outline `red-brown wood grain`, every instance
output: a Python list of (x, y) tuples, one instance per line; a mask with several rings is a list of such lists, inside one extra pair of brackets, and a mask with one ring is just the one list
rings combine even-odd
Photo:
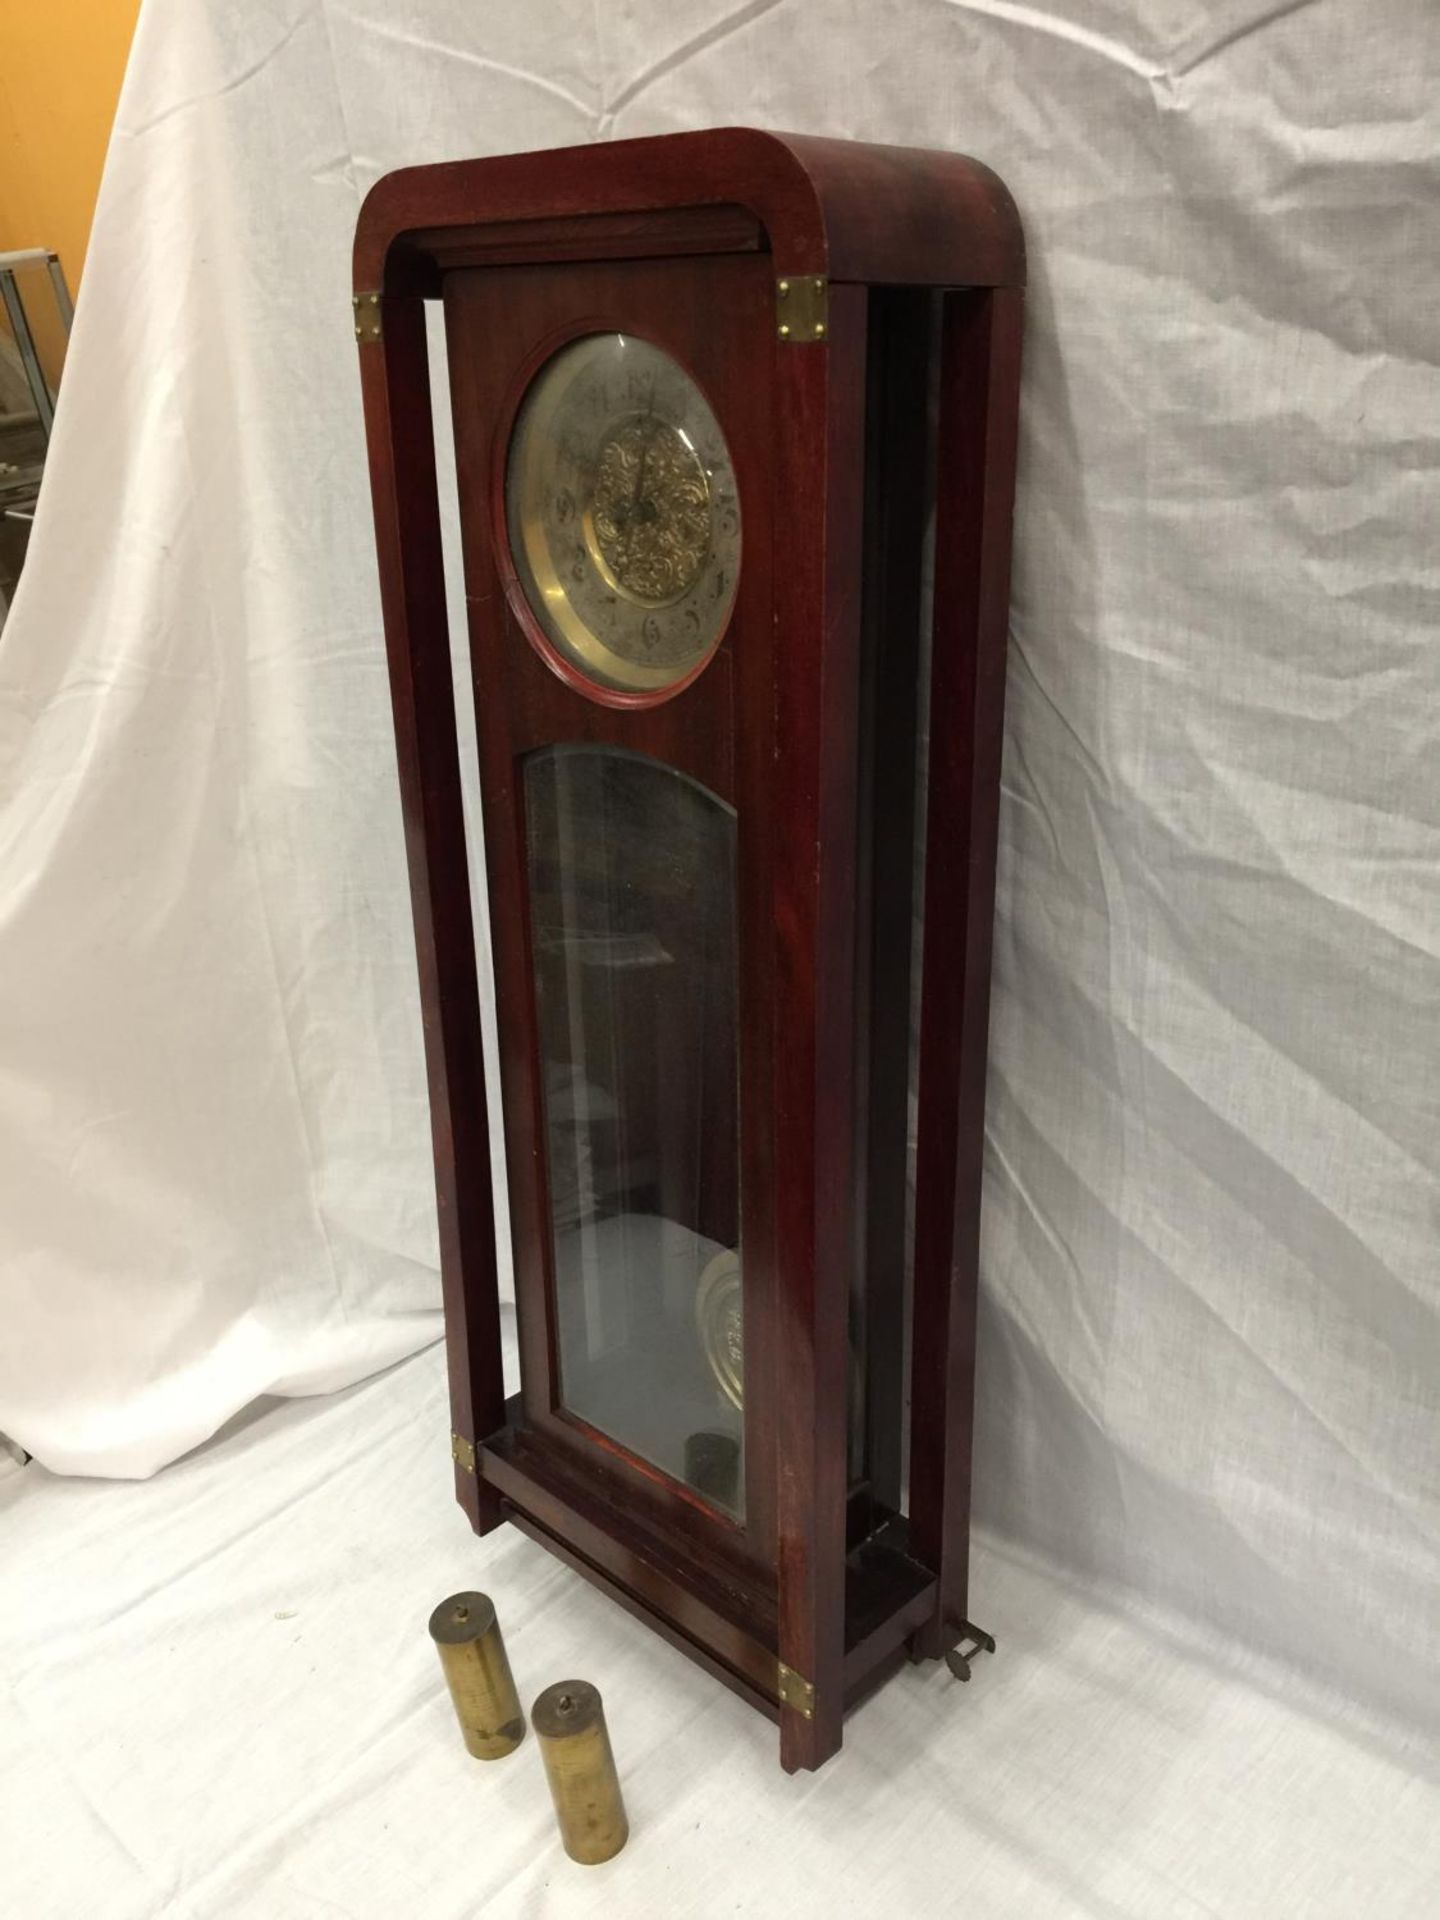
[[(771, 333), (772, 277), (760, 256), (702, 256), (692, 259), (464, 271), (451, 277), (446, 292), (456, 450), (485, 822), (526, 1419), (557, 1448), (592, 1460), (601, 1440), (562, 1411), (554, 1345), (553, 1284), (527, 888), (519, 764), (535, 748), (573, 740), (604, 744), (649, 756), (695, 779), (738, 811), (741, 873), (774, 802), (769, 761), (744, 760), (745, 787), (737, 779), (737, 738), (764, 715), (774, 613), (770, 598), (770, 385), (745, 349), (758, 333)], [(553, 352), (566, 337), (604, 331), (638, 332), (673, 356), (698, 380), (723, 424), (745, 510), (745, 553), (731, 622), (718, 652), (691, 685), (662, 703), (629, 709), (588, 697), (559, 675), (527, 630), (530, 622), (513, 580), (500, 510), (502, 453), (540, 341)], [(738, 1529), (647, 1463), (610, 1448), (631, 1500), (680, 1533), (773, 1578), (775, 1472), (766, 1391), (759, 1367), (748, 1384), (746, 1526)], [(767, 902), (741, 903), (739, 1030), (763, 1034), (769, 1010), (756, 1006), (772, 924)], [(741, 1225), (747, 1304), (768, 1273), (763, 1179), (742, 1180)], [(741, 1142), (770, 1138), (768, 1080), (741, 1064)], [(736, 664), (746, 660), (752, 704), (739, 711)]]
[[(476, 1475), (456, 1470), (457, 1494), (480, 1530), (508, 1515), (776, 1719), (786, 1768), (819, 1766), (840, 1744), (842, 1714), (912, 1651), (932, 1655), (954, 1643), (965, 1615), (978, 1205), (1023, 247), (1012, 202), (989, 169), (961, 156), (728, 129), (406, 170), (379, 182), (361, 210), (355, 288), (378, 293), (382, 337), (360, 345), (376, 530), (425, 1023), (455, 1430), (479, 1444)], [(533, 749), (573, 741), (622, 747), (687, 773), (737, 812), (739, 955), (739, 1180), (746, 1361), (744, 1520), (736, 1524), (561, 1406), (520, 765)], [(610, 330), (644, 334), (692, 372), (717, 412), (734, 460), (745, 525), (740, 587), (724, 644), (691, 685), (649, 705), (592, 697), (538, 645), (507, 554), (500, 484), (510, 425), (529, 378), (566, 337)], [(898, 1419), (898, 1287), (903, 1261), (903, 1125), (908, 937), (884, 928), (910, 901), (890, 865), (909, 862), (910, 801), (895, 768), (913, 752), (924, 418), (927, 288), (959, 286), (944, 302), (931, 754), (915, 1250), (911, 1523), (894, 1518), (898, 1457), (877, 1447), (871, 1483), (848, 1480), (849, 1312), (858, 1285), (888, 1386), (869, 1405)], [(441, 561), (423, 300), (444, 299), (480, 766), (523, 1383), (518, 1400), (503, 1402), (487, 1116)], [(800, 343), (776, 335), (777, 274), (829, 276), (827, 337)], [(779, 1704), (778, 1661), (812, 1683), (813, 1713)], [(911, 681), (875, 694), (885, 671)]]
[(779, 1021), (775, 1071), (778, 1316), (767, 1357), (777, 1374), (779, 1657), (813, 1683), (814, 1714), (783, 1710), (780, 1753), (786, 1770), (818, 1766), (840, 1743), (846, 1549), (848, 1324), (855, 1242), (854, 936), (857, 821), (856, 765), (863, 516), (866, 296), (857, 286), (831, 293), (828, 348), (787, 347), (777, 356), (775, 482), (784, 513), (789, 563), (776, 578), (775, 690), (779, 752), (772, 774), (773, 807), (785, 830), (775, 852), (774, 910)]
[(1007, 289), (947, 295), (942, 326), (940, 416), (936, 559), (916, 1169), (910, 1494), (911, 1550), (940, 1577), (935, 1615), (915, 1642), (917, 1653), (934, 1657), (956, 1644), (966, 1621), (980, 1209), (995, 861), (1001, 756), (1021, 326), (1021, 295)]
[[(503, 1418), (498, 1286), (488, 1118), (445, 600), (424, 320), (419, 302), (396, 303), (382, 348), (361, 357), (382, 603), (419, 968), (435, 1170), (451, 1403), (457, 1433), (473, 1443)], [(498, 1503), (492, 1492), (457, 1464), (456, 1494), (479, 1532), (498, 1524)]]
[(375, 183), (360, 211), (355, 250), (356, 290), (389, 288), (392, 274), (430, 276), (437, 229), (498, 228), (536, 220), (740, 205), (758, 220), (781, 271), (875, 284), (1020, 285), (1024, 278), (1023, 236), (1011, 196), (989, 168), (966, 156), (736, 127), (398, 170)]

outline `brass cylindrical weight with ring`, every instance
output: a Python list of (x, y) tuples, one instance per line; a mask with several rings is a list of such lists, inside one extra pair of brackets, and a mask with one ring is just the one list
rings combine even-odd
[(433, 1611), (428, 1628), (437, 1649), (467, 1749), (476, 1759), (493, 1760), (512, 1753), (524, 1738), (524, 1718), (493, 1604), (487, 1594), (463, 1591), (446, 1599)]
[(598, 1688), (583, 1680), (568, 1680), (551, 1685), (538, 1697), (530, 1714), (544, 1761), (562, 1841), (569, 1857), (582, 1864), (599, 1864), (613, 1858), (627, 1843), (629, 1828)]

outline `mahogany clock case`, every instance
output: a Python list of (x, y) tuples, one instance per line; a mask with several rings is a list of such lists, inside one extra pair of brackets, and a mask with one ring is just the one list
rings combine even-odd
[[(1023, 259), (1014, 207), (993, 174), (966, 158), (731, 130), (411, 169), (380, 181), (362, 210), (355, 251), (356, 318), (427, 1045), (458, 1497), (478, 1531), (511, 1519), (780, 1724), (785, 1767), (817, 1766), (838, 1747), (843, 1713), (905, 1659), (944, 1653), (965, 1634), (978, 1205)], [(566, 345), (598, 335), (649, 342), (702, 393), (724, 438), (739, 504), (739, 560), (718, 642), (668, 687), (592, 672), (555, 640), (507, 515), (507, 469), (525, 398)], [(447, 634), (423, 306), (444, 301), (477, 729), (522, 1385), (507, 1403), (501, 1376), (495, 1227), (474, 945)], [(654, 1358), (674, 1285), (688, 1304), (703, 1258), (731, 1313), (713, 1381), (677, 1347)], [(596, 1076), (626, 1147), (563, 1166), (556, 1103)], [(905, 1203), (913, 962), (920, 961), (918, 1156), (911, 1223)], [(577, 1220), (621, 1249), (604, 1285), (567, 1269), (566, 1229)], [(920, 688), (922, 553), (930, 504), (936, 529), (929, 689)], [(911, 1332), (908, 1513), (901, 1513), (907, 1296)], [(924, 831), (923, 953), (912, 955), (916, 832)], [(927, 696), (939, 742), (917, 796), (919, 713)], [(710, 1409), (667, 1430), (659, 1407), (703, 1390)], [(685, 1277), (656, 1276), (655, 1215), (663, 1240)]]

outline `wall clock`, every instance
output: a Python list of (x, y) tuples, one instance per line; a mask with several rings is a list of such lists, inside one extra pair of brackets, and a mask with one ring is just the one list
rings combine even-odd
[[(355, 309), (424, 1013), (439, 1206), (457, 1496), (479, 1532), (512, 1521), (778, 1723), (785, 1768), (817, 1767), (839, 1747), (844, 1713), (907, 1660), (947, 1655), (965, 1641), (978, 1209), (1023, 266), (1018, 219), (996, 176), (959, 156), (731, 129), (403, 170), (377, 183), (358, 222)], [(424, 304), (444, 303), (499, 1026), (499, 1070), (522, 1379), (513, 1399), (502, 1387), (495, 1222), (475, 957), (445, 610)], [(914, 1203), (906, 1199), (913, 1018), (919, 1031)], [(934, 608), (921, 631), (926, 527), (934, 516)], [(917, 781), (926, 710), (934, 746)]]

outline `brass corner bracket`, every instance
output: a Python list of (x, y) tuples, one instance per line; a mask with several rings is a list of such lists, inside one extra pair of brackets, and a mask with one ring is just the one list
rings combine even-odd
[(382, 320), (381, 297), (379, 291), (367, 291), (354, 294), (352, 299), (355, 339), (362, 344), (371, 344), (382, 339)]
[(476, 1451), (474, 1443), (457, 1433), (452, 1432), (451, 1441), (452, 1460), (464, 1471), (473, 1475), (476, 1470)]
[(778, 338), (792, 344), (823, 342), (828, 332), (828, 281), (824, 276), (806, 275), (786, 275), (776, 279), (776, 312)]
[(810, 1719), (814, 1717), (815, 1701), (813, 1684), (782, 1662), (777, 1662), (778, 1675), (777, 1684), (780, 1703), (799, 1713), (803, 1718)]

